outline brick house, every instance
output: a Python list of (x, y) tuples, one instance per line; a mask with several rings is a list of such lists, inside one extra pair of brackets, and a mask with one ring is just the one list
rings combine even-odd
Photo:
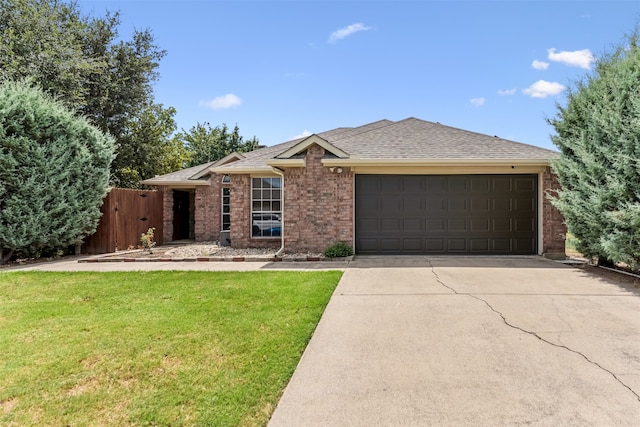
[(541, 254), (551, 257), (564, 257), (566, 229), (561, 216), (546, 196), (558, 187), (549, 162), (558, 155), (554, 151), (412, 118), (396, 122), (383, 120), (355, 128), (340, 128), (242, 154), (234, 153), (220, 160), (147, 180), (142, 183), (158, 187), (164, 192), (164, 242), (186, 239), (198, 241), (216, 241), (236, 247), (268, 247), (287, 252), (321, 252), (336, 241), (348, 242), (358, 254)]

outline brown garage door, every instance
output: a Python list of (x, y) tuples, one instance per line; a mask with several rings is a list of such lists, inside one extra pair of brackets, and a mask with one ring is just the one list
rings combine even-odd
[(537, 175), (356, 175), (356, 252), (360, 254), (535, 254), (537, 238)]

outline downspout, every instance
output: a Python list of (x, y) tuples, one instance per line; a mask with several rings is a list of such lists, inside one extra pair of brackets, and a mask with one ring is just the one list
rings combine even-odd
[(285, 210), (284, 199), (285, 201), (284, 192), (284, 183), (285, 179), (284, 175), (284, 171), (276, 167), (272, 167), (273, 172), (281, 177), (281, 237), (281, 246), (275, 254), (276, 259), (284, 251), (285, 243), (284, 231), (285, 227), (284, 228), (285, 222), (285, 216), (284, 214)]

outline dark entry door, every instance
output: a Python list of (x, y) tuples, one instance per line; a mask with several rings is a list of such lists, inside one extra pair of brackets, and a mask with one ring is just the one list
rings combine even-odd
[(535, 254), (537, 250), (537, 175), (356, 175), (356, 252), (360, 254)]
[(173, 240), (181, 240), (190, 238), (190, 193), (187, 191), (173, 190)]

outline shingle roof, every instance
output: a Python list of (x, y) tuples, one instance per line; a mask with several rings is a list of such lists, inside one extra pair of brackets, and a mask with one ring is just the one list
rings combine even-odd
[[(285, 151), (306, 139), (306, 137), (267, 147), (247, 153), (243, 153), (246, 157), (239, 161), (224, 165), (224, 168), (232, 171), (233, 169), (256, 168), (267, 167), (265, 162), (276, 157), (279, 154)], [(354, 128), (339, 128), (317, 134), (324, 139), (330, 142), (344, 138), (351, 137), (384, 127), (394, 123), (388, 120), (381, 120), (370, 124)]]
[[(385, 160), (438, 160), (442, 159), (461, 160), (502, 160), (535, 159), (546, 160), (556, 157), (558, 153), (554, 151), (535, 146), (456, 128), (414, 118), (409, 118), (396, 122), (383, 120), (355, 128), (341, 128), (317, 134), (322, 138), (349, 154), (351, 158)], [(303, 141), (305, 139), (298, 139), (245, 154), (246, 158), (223, 167), (231, 169), (267, 167), (265, 162)]]
[(152, 185), (156, 185), (173, 184), (179, 182), (189, 182), (192, 177), (205, 170), (212, 166), (216, 162), (207, 163), (184, 169), (178, 171), (163, 175), (152, 178), (142, 181), (143, 184)]
[(363, 133), (351, 135), (339, 135), (327, 138), (328, 142), (345, 151), (353, 157), (364, 159), (458, 159), (462, 160), (483, 159), (549, 159), (555, 157), (556, 152), (538, 147), (478, 133), (472, 132), (414, 118), (409, 118), (401, 121), (390, 123), (386, 126), (376, 128)]
[[(455, 160), (465, 161), (500, 160), (549, 160), (558, 156), (557, 152), (539, 147), (448, 126), (415, 118), (409, 118), (399, 121), (381, 120), (363, 126), (352, 128), (339, 128), (316, 134), (349, 155), (351, 159), (391, 161), (412, 160), (424, 161)], [(270, 169), (267, 162), (307, 139), (301, 138), (245, 153), (242, 159), (216, 167), (217, 171), (232, 171)], [(212, 166), (216, 162), (212, 162), (151, 179), (144, 182), (153, 185), (160, 185), (164, 182), (190, 182), (189, 178)]]

